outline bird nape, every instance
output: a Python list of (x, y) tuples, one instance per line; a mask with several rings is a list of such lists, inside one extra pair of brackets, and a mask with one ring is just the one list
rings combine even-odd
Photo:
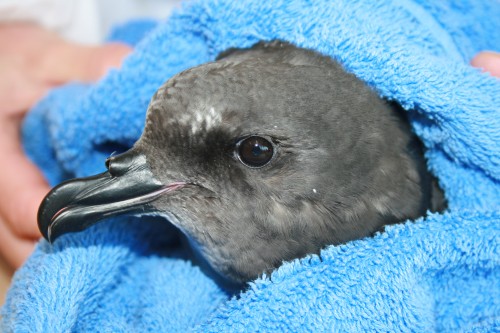
[(361, 81), (330, 58), (283, 42), (258, 43), (250, 49), (230, 50), (213, 62), (183, 71), (166, 82), (153, 96), (148, 109), (145, 128), (141, 137), (129, 151), (106, 160), (107, 172), (91, 177), (67, 181), (54, 188), (43, 201), (38, 214), (39, 228), (46, 239), (52, 241), (64, 233), (82, 230), (105, 218), (121, 214), (162, 215), (186, 235), (190, 245), (221, 278), (238, 286), (278, 267), (283, 262), (318, 252), (323, 248), (372, 235), (386, 225), (412, 219), (443, 208), (443, 196), (427, 169), (420, 142), (411, 131), (403, 113), (397, 106), (387, 103)]

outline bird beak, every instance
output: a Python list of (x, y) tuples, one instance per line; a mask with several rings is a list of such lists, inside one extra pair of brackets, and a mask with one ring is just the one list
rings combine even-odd
[(160, 196), (184, 186), (185, 183), (178, 182), (167, 185), (163, 185), (160, 181), (155, 178), (148, 165), (145, 156), (131, 150), (122, 154), (109, 158), (106, 162), (109, 171), (94, 176), (66, 181), (52, 189), (43, 200), (38, 212), (38, 226), (43, 236), (51, 242), (65, 233), (81, 231), (87, 228), (103, 219), (118, 215), (127, 214), (133, 215), (146, 214), (154, 211), (153, 207), (149, 204)]

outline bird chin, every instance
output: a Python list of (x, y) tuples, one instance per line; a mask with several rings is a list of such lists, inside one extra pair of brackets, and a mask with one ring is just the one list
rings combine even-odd
[(166, 211), (160, 211), (156, 209), (152, 209), (152, 210), (144, 212), (132, 214), (130, 215), (137, 217), (142, 217), (146, 216), (151, 217), (159, 217), (166, 220), (178, 229), (184, 234), (186, 234), (182, 227), (182, 224), (180, 223), (180, 219), (174, 214), (170, 212)]
[[(195, 266), (199, 267), (202, 272), (216, 283), (220, 287), (230, 295), (236, 294), (245, 288), (245, 283), (237, 282), (227, 277), (223, 274), (215, 267), (211, 263), (203, 245), (195, 241), (193, 235), (187, 230), (186, 225), (191, 224), (193, 225), (197, 223), (180, 218), (174, 213), (167, 211), (152, 210), (152, 211), (140, 214), (134, 214), (134, 216), (141, 217), (147, 216), (152, 217), (159, 217), (166, 220), (179, 230), (182, 235), (182, 241), (188, 254), (187, 259)], [(203, 223), (203, 221), (199, 221), (198, 224)]]

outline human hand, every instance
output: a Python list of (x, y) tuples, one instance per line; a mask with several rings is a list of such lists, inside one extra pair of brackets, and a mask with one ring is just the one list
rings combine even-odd
[(119, 67), (123, 59), (132, 50), (127, 46), (118, 43), (99, 46), (85, 46), (65, 41), (56, 34), (35, 25), (20, 23), (0, 25), (0, 155), (2, 159), (0, 166), (0, 254), (13, 269), (19, 267), (31, 253), (40, 235), (36, 221), (36, 216), (39, 204), (50, 188), (39, 171), (24, 155), (20, 139), (20, 125), (25, 112), (51, 88), (70, 81), (92, 82), (100, 78), (112, 67)]
[(490, 52), (491, 51), (487, 51), (477, 54), (471, 61), (471, 65), (478, 68), (482, 68), (484, 71), (489, 72), (492, 76), (500, 77), (500, 53)]

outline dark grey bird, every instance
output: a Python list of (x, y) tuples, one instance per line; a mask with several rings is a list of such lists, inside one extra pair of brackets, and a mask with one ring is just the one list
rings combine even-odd
[(106, 160), (107, 172), (91, 177), (67, 181), (56, 187), (45, 198), (39, 210), (39, 226), (44, 237), (51, 241), (64, 233), (82, 230), (102, 219), (120, 214), (163, 215), (187, 236), (190, 245), (224, 280), (237, 284), (244, 283), (274, 269), (286, 261), (318, 252), (327, 245), (343, 243), (372, 235), (387, 225), (415, 218), (442, 207), (443, 196), (426, 167), (421, 145), (398, 108), (384, 101), (373, 91), (329, 57), (282, 42), (258, 43), (251, 49), (228, 51), (217, 60), (185, 71), (168, 80), (154, 95), (148, 108), (145, 130), (131, 150)]

